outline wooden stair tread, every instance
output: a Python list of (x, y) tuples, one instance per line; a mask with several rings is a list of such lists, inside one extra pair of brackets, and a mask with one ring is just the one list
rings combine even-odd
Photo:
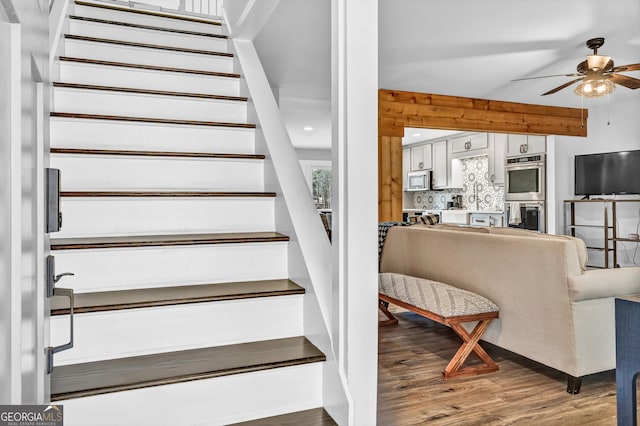
[(235, 423), (229, 426), (315, 426), (337, 426), (337, 424), (329, 414), (322, 407), (313, 409), (296, 412), (270, 417), (245, 422)]
[(107, 248), (141, 247), (150, 246), (200, 245), (207, 244), (252, 243), (289, 241), (289, 237), (283, 234), (276, 232), (254, 232), (250, 233), (221, 233), (199, 234), (158, 235), (138, 236), (85, 237), (77, 238), (63, 238), (51, 239), (51, 250)]
[(191, 125), (198, 126), (224, 127), (243, 128), (252, 129), (256, 127), (256, 124), (217, 122), (213, 122), (196, 120), (172, 119), (142, 117), (120, 116), (111, 115), (91, 114), (57, 112), (56, 112), (51, 112), (50, 117), (83, 119), (102, 120), (114, 121), (137, 122), (161, 124)]
[(94, 3), (82, 1), (75, 1), (76, 5), (86, 6), (130, 13), (139, 14), (164, 18), (180, 20), (191, 22), (206, 24), (217, 26), (221, 26), (221, 22), (187, 16), (185, 15), (177, 15), (149, 10), (141, 9), (135, 9), (115, 6), (104, 4)]
[[(76, 293), (74, 299), (74, 310), (75, 314), (162, 306), (243, 299), (304, 294), (304, 289), (288, 279), (269, 280), (176, 286), (152, 288), (119, 290), (87, 293)], [(51, 315), (65, 315), (69, 313), (68, 302), (65, 298), (55, 297), (51, 299)]]
[(265, 155), (259, 154), (226, 154), (212, 153), (190, 152), (151, 151), (114, 150), (92, 149), (64, 148), (51, 148), (50, 151), (53, 154), (91, 155), (135, 156), (169, 157), (188, 158), (206, 158), (229, 159), (237, 159), (260, 160), (265, 159)]
[(57, 59), (64, 62), (71, 62), (88, 64), (109, 66), (130, 68), (157, 71), (183, 73), (219, 77), (240, 78), (240, 75), (235, 73), (228, 73), (212, 71), (180, 68), (159, 66), (128, 63), (121, 62), (92, 59), (62, 56)]
[(138, 197), (262, 197), (269, 198), (277, 196), (275, 192), (242, 192), (208, 191), (159, 191), (154, 190), (150, 191), (60, 191), (60, 197)]
[(264, 370), (282, 367), (326, 361), (325, 355), (303, 336), (281, 339), (171, 352), (61, 366), (55, 367), (51, 377), (51, 400), (55, 401), (141, 388)]
[(130, 93), (140, 94), (155, 95), (181, 97), (187, 97), (207, 99), (247, 102), (248, 98), (244, 97), (205, 94), (186, 92), (180, 92), (131, 88), (125, 87), (105, 86), (70, 83), (56, 82), (52, 83), (53, 87), (86, 90), (106, 91)]
[(126, 27), (159, 31), (168, 32), (186, 35), (200, 36), (213, 38), (228, 39), (228, 36), (219, 34), (213, 34), (201, 32), (176, 29), (153, 26), (116, 21), (73, 15), (69, 15), (69, 19), (73, 20), (105, 24), (122, 26)]
[(233, 53), (211, 51), (205, 50), (159, 45), (144, 43), (119, 40), (69, 34), (64, 34), (65, 39), (98, 43), (111, 44), (123, 46), (152, 49), (160, 50), (164, 50), (183, 53), (198, 54), (233, 58)]

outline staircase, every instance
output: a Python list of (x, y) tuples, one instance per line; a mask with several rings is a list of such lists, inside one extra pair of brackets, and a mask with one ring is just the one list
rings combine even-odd
[[(51, 237), (51, 253), (55, 256), (57, 272), (72, 271), (76, 276), (63, 279), (58, 286), (74, 288), (74, 348), (55, 354), (50, 399), (64, 405), (65, 425), (181, 425), (257, 424), (336, 425), (323, 408), (323, 382), (324, 354), (304, 336), (303, 322), (305, 289), (288, 278), (289, 237), (276, 230), (276, 192), (265, 187), (265, 155), (257, 155), (256, 123), (248, 122), (248, 98), (240, 96), (242, 80), (222, 24), (218, 21), (124, 7), (111, 3), (77, 1), (70, 5), (63, 50), (56, 63), (60, 76), (53, 84), (53, 103), (50, 121), (51, 167), (61, 169), (63, 229)], [(68, 299), (53, 297), (51, 305), (51, 337), (54, 345), (69, 339)]]

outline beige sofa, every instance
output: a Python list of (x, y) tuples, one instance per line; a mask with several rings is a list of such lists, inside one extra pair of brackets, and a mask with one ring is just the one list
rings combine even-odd
[(586, 248), (581, 240), (565, 236), (554, 236), (507, 228), (467, 228), (444, 225), (407, 226), (389, 229), (382, 254), (380, 272), (394, 272), (435, 280), (477, 293), (496, 303), (500, 309), (500, 318), (494, 321), (483, 336), (484, 340), (568, 374), (568, 392), (579, 393), (580, 377), (615, 368), (615, 340), (614, 297), (631, 294), (640, 293), (640, 268), (586, 270)]

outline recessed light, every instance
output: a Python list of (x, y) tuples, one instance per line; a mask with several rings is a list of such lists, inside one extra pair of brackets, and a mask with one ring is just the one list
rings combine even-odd
[(413, 137), (417, 137), (421, 136), (421, 133), (416, 133), (412, 134)]
[(314, 130), (313, 127), (309, 126), (306, 126), (302, 129), (305, 131), (309, 132)]

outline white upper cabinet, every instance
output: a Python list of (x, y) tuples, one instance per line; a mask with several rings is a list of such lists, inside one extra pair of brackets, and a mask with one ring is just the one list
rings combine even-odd
[(450, 149), (452, 154), (457, 154), (467, 152), (471, 152), (488, 148), (488, 135), (485, 133), (472, 134), (474, 135), (465, 136), (453, 139), (450, 140)]
[(508, 135), (506, 134), (497, 133), (489, 135), (491, 149), (488, 158), (488, 174), (489, 182), (495, 185), (504, 185), (504, 171), (506, 150)]
[(433, 162), (432, 185), (433, 189), (440, 189), (448, 187), (448, 166), (447, 145), (447, 141), (433, 142)]
[(546, 153), (546, 137), (537, 135), (523, 135), (509, 134), (508, 137), (507, 152), (507, 156), (510, 157), (531, 154)]
[(428, 170), (432, 169), (432, 151), (431, 144), (425, 144), (411, 147), (411, 170), (414, 171)]
[(531, 154), (546, 153), (546, 137), (537, 135), (527, 135), (527, 143), (525, 149), (525, 154)]

